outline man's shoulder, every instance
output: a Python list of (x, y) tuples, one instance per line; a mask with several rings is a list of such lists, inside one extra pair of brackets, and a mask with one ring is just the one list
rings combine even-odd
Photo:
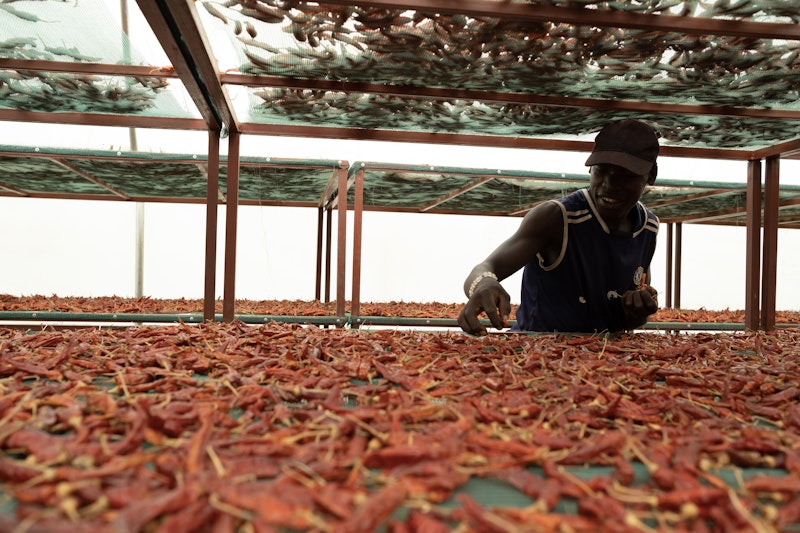
[(564, 205), (570, 206), (579, 205), (588, 205), (588, 189), (578, 189), (555, 200), (556, 201)]

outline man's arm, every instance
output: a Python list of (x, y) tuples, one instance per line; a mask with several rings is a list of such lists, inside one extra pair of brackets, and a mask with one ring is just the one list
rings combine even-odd
[(515, 233), (500, 245), (483, 261), (473, 268), (463, 284), (468, 301), (458, 317), (459, 326), (468, 333), (475, 335), (484, 335), (486, 331), (478, 317), (484, 311), (494, 328), (501, 329), (508, 327), (508, 319), (511, 311), (510, 296), (499, 283), (519, 270), (539, 253), (561, 245), (564, 227), (563, 215), (559, 205), (547, 201), (528, 212)]

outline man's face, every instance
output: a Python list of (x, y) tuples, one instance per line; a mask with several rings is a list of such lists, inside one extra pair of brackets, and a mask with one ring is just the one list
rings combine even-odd
[(620, 219), (626, 216), (639, 200), (650, 178), (646, 175), (637, 175), (620, 166), (605, 164), (590, 166), (590, 193), (601, 216), (607, 220)]

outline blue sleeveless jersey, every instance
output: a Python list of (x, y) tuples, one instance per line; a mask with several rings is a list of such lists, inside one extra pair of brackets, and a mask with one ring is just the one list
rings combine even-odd
[(620, 297), (624, 292), (637, 288), (643, 273), (647, 273), (655, 250), (659, 219), (641, 203), (637, 204), (632, 232), (611, 231), (598, 214), (588, 189), (582, 189), (552, 202), (559, 204), (563, 214), (565, 228), (560, 257), (548, 266), (540, 256), (528, 263), (523, 270), (521, 301), (516, 314), (516, 330), (548, 332), (586, 332), (619, 331), (626, 329)]

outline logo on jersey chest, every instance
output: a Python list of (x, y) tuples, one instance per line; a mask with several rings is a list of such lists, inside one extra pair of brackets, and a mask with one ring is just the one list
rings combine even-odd
[(635, 271), (633, 276), (633, 280), (635, 287), (639, 288), (643, 287), (645, 283), (645, 274), (643, 266), (639, 266)]

